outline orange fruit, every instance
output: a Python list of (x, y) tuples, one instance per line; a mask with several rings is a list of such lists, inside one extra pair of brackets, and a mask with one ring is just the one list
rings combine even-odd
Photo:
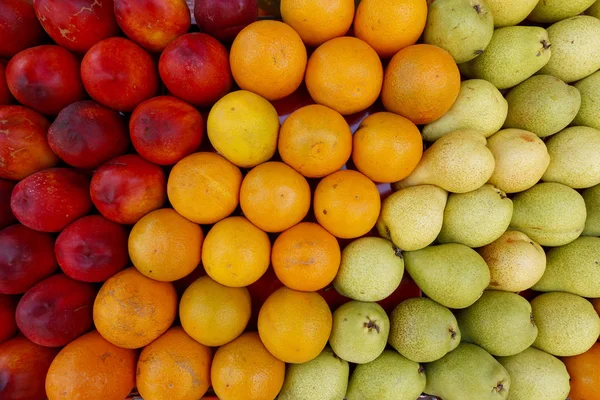
[(341, 256), (340, 247), (336, 238), (318, 224), (307, 222), (303, 222), (283, 232), (274, 242), (272, 250), (272, 265), (277, 276), (282, 283), (292, 289), (302, 291), (317, 291), (329, 285), (335, 277), (340, 266)]
[(324, 348), (329, 338), (332, 327), (332, 314), (325, 300), (317, 292), (302, 292), (293, 290), (286, 287), (282, 287), (270, 295), (261, 308), (258, 317), (258, 330), (261, 340), (270, 353), (277, 358), (287, 363), (303, 363), (314, 359)]
[(97, 330), (105, 339), (119, 347), (133, 349), (144, 347), (162, 335), (171, 325), (175, 318), (177, 310), (177, 295), (173, 285), (168, 282), (160, 282), (146, 277), (134, 268), (128, 268), (118, 273), (106, 281), (99, 291), (94, 303), (93, 318)]
[(96, 331), (91, 331), (73, 341), (63, 348), (52, 362), (45, 381), (46, 393), (49, 400), (95, 399), (110, 400), (124, 400), (135, 385), (135, 373), (137, 356), (136, 351), (118, 347), (105, 339)]
[(427, 0), (362, 0), (358, 6), (354, 21), (354, 32), (356, 36), (369, 44), (380, 56), (385, 58), (390, 57), (403, 48), (416, 43), (425, 28), (427, 16)]
[(179, 161), (172, 169), (168, 179), (167, 190), (169, 200), (173, 207), (180, 215), (197, 224), (213, 224), (228, 216), (235, 210), (239, 203), (239, 194), (242, 178), (241, 170), (235, 165), (219, 154), (211, 152), (199, 152), (188, 156)]
[(336, 171), (343, 167), (350, 157), (352, 150), (352, 133), (344, 117), (336, 111), (328, 107), (314, 104), (303, 107), (290, 114), (281, 127), (279, 135), (278, 147), (279, 153), (283, 161), (305, 177), (320, 178)]
[(330, 0), (326, 1), (318, 0), (281, 0), (280, 10), (283, 21), (294, 29), (308, 46), (315, 47), (331, 39), (345, 35), (352, 24), (354, 17), (355, 5), (354, 0)]
[(136, 387), (144, 400), (176, 399), (181, 400), (197, 400), (204, 395), (210, 386), (210, 369), (212, 354), (209, 348), (197, 342), (187, 335), (181, 327), (173, 327), (156, 340), (144, 348), (141, 353), (137, 365)]
[(268, 268), (270, 261), (271, 244), (268, 235), (245, 218), (237, 216), (227, 218), (214, 225), (208, 233), (205, 240), (202, 255), (202, 262), (207, 273), (211, 278), (223, 285), (234, 287), (244, 287), (258, 280)]
[(281, 162), (267, 162), (252, 169), (243, 180), (240, 192), (240, 205), (245, 216), (256, 226), (266, 232), (281, 232), (299, 223), (307, 214), (310, 208), (311, 194), (309, 185), (305, 178), (289, 166)]
[(249, 320), (251, 312), (251, 304), (250, 295), (246, 287), (236, 288), (224, 286), (207, 276), (203, 276), (198, 279), (185, 290), (179, 306), (179, 313), (182, 326), (186, 333), (198, 342), (207, 346), (219, 346), (229, 342), (238, 337), (244, 330)]
[(569, 394), (570, 400), (600, 400), (600, 344), (598, 341), (585, 353), (575, 356), (561, 358), (566, 366), (570, 377), (571, 390)]
[(404, 179), (414, 170), (422, 157), (423, 149), (422, 137), (418, 128), (409, 120), (396, 114), (385, 112), (379, 112), (369, 116), (362, 121), (353, 137), (353, 151), (352, 155), (353, 161), (358, 170), (375, 182), (394, 182)]
[(211, 379), (214, 391), (220, 400), (273, 400), (278, 394), (284, 382), (285, 364), (271, 355), (264, 346), (256, 332), (247, 332), (231, 342), (219, 348), (214, 355), (211, 370)]
[(458, 68), (451, 55), (446, 51), (434, 45), (420, 44), (404, 48), (394, 55), (386, 69), (382, 92), (382, 101), (387, 110), (404, 116), (416, 124), (425, 124), (437, 120), (447, 112), (457, 98), (460, 88), (460, 74)]
[(308, 61), (305, 80), (308, 91), (315, 102), (332, 108), (343, 115), (348, 115), (364, 110), (373, 104), (379, 96), (382, 87), (383, 77), (383, 68), (379, 56), (365, 41), (352, 37), (339, 37), (326, 42), (315, 50)]
[(343, 170), (334, 173), (322, 179), (315, 190), (314, 199), (314, 210), (317, 221), (332, 234), (339, 238), (350, 239), (365, 235), (374, 227), (379, 216), (381, 201), (377, 186), (367, 177), (359, 172), (351, 170)]
[(292, 27), (280, 21), (268, 20), (252, 22), (238, 33), (232, 44), (230, 52), (230, 64), (233, 77), (240, 88), (260, 95), (269, 100), (275, 100), (283, 98), (292, 93), (299, 87), (303, 80), (307, 61), (307, 52), (301, 38)]
[(204, 236), (200, 226), (186, 219), (173, 210), (165, 208), (154, 211), (141, 218), (133, 227), (130, 233), (128, 243), (129, 254), (133, 264), (143, 275), (156, 280), (170, 282), (183, 278), (193, 271), (201, 261), (201, 252)]

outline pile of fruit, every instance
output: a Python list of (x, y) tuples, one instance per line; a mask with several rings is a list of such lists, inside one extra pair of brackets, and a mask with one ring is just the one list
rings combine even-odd
[(69, 0), (0, 0), (0, 121), (0, 400), (122, 400), (132, 394), (147, 400), (414, 400), (428, 394), (444, 400), (600, 400), (600, 99), (600, 0), (219, 0)]

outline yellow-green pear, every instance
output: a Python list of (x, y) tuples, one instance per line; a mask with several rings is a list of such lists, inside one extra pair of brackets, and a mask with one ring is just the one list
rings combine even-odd
[(585, 14), (598, 18), (600, 18), (600, 0), (596, 0), (592, 6), (585, 11)]
[(497, 28), (516, 25), (526, 19), (526, 18), (536, 6), (539, 0), (487, 0), (489, 6), (492, 10), (494, 25)]
[(600, 236), (600, 184), (587, 189), (582, 193), (586, 206), (587, 216), (585, 226), (582, 235), (591, 236)]
[(581, 106), (577, 115), (573, 121), (573, 125), (581, 125), (600, 130), (600, 71), (599, 71), (576, 83), (573, 85), (581, 92)]
[(551, 23), (563, 20), (580, 14), (590, 7), (594, 2), (596, 0), (540, 0), (527, 19), (534, 22), (545, 23)]

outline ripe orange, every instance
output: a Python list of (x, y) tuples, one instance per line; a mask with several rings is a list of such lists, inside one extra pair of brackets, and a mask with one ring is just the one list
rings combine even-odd
[(314, 210), (316, 218), (320, 225), (339, 238), (351, 239), (364, 235), (374, 227), (379, 216), (381, 201), (377, 187), (371, 180), (361, 173), (353, 170), (343, 170), (334, 173), (322, 179), (315, 190), (314, 199)]
[(168, 180), (167, 188), (169, 201), (177, 212), (189, 220), (198, 224), (213, 224), (230, 215), (239, 204), (239, 194), (242, 178), (241, 170), (235, 165), (219, 154), (211, 152), (200, 152), (188, 156), (179, 161), (171, 170)]
[(118, 347), (104, 339), (97, 331), (92, 331), (76, 339), (61, 350), (52, 363), (46, 377), (46, 394), (49, 400), (97, 399), (108, 400), (124, 400), (135, 385), (135, 374), (137, 355), (135, 351)]
[(144, 275), (155, 280), (169, 282), (183, 278), (193, 271), (201, 261), (201, 250), (204, 236), (200, 226), (186, 219), (173, 210), (165, 208), (154, 211), (144, 216), (135, 224), (130, 233), (128, 247), (131, 260), (135, 267)]
[(211, 278), (223, 285), (234, 287), (244, 287), (258, 280), (266, 271), (270, 262), (271, 245), (268, 235), (245, 218), (238, 216), (226, 218), (213, 226), (207, 235), (204, 244), (202, 256), (202, 262), (207, 273)]
[(381, 91), (383, 79), (383, 68), (379, 56), (365, 41), (352, 37), (339, 37), (326, 42), (315, 50), (308, 61), (305, 80), (308, 91), (316, 103), (328, 106), (344, 115), (352, 114), (366, 109), (376, 101)]
[(105, 282), (99, 291), (94, 304), (93, 317), (96, 328), (101, 335), (110, 342), (120, 347), (132, 349), (144, 347), (162, 335), (171, 325), (175, 318), (177, 310), (177, 295), (173, 285), (168, 282), (160, 282), (146, 277), (134, 268), (128, 268), (113, 276)]
[(146, 400), (176, 399), (181, 400), (197, 400), (204, 395), (210, 386), (210, 369), (212, 354), (209, 348), (197, 342), (187, 335), (181, 327), (173, 327), (155, 341), (144, 348), (141, 353), (137, 365), (137, 373), (136, 386), (141, 396)]
[(258, 319), (258, 331), (261, 339), (265, 346), (273, 356), (287, 363), (303, 363), (314, 359), (324, 348), (329, 338), (332, 327), (332, 314), (325, 300), (317, 292), (302, 292), (293, 290), (286, 287), (282, 287), (269, 296), (261, 308)]
[(289, 288), (301, 291), (317, 291), (329, 285), (335, 277), (339, 268), (341, 259), (340, 247), (336, 238), (318, 224), (307, 222), (303, 222), (283, 232), (274, 242), (272, 250), (272, 264), (275, 272), (280, 281)]
[(285, 364), (271, 355), (264, 346), (256, 332), (247, 332), (231, 342), (219, 348), (214, 355), (211, 371), (211, 378), (213, 389), (220, 400), (273, 400), (278, 394), (283, 384), (285, 372)]
[(352, 134), (347, 122), (338, 112), (328, 107), (320, 105), (309, 105), (292, 112), (282, 125), (279, 135), (278, 149), (280, 155), (284, 162), (306, 177), (319, 178), (339, 170), (349, 159), (352, 151)]
[(354, 17), (355, 5), (354, 0), (330, 0), (326, 1), (318, 0), (281, 0), (280, 9), (281, 15), (284, 22), (292, 27), (300, 36), (306, 45), (315, 47), (331, 39), (345, 35), (352, 24)]
[(416, 124), (425, 124), (437, 120), (447, 112), (457, 98), (460, 88), (460, 74), (458, 68), (451, 55), (446, 51), (434, 45), (420, 44), (404, 48), (394, 55), (386, 69), (382, 92), (382, 100), (386, 110), (402, 115)]
[(356, 36), (371, 45), (380, 56), (385, 58), (390, 57), (403, 48), (416, 43), (425, 28), (427, 16), (427, 0), (362, 0), (358, 6), (354, 22), (354, 31)]
[(230, 52), (230, 63), (233, 77), (240, 88), (260, 95), (269, 100), (275, 100), (280, 99), (294, 92), (301, 84), (304, 76), (307, 60), (307, 52), (300, 36), (288, 25), (280, 21), (268, 20), (263, 20), (252, 23), (241, 30), (233, 42)]
[(568, 397), (572, 400), (600, 400), (600, 343), (597, 342), (585, 353), (575, 356), (561, 358), (566, 366), (570, 376), (571, 390)]
[(308, 213), (310, 207), (311, 195), (309, 184), (303, 176), (287, 165), (281, 162), (267, 162), (252, 169), (243, 180), (240, 192), (240, 205), (245, 216), (256, 226), (266, 232), (281, 232), (299, 223)]
[(229, 342), (236, 338), (244, 331), (251, 314), (251, 302), (249, 292), (245, 287), (237, 288), (228, 287), (220, 284), (206, 275), (198, 279), (187, 288), (182, 297), (179, 307), (180, 320), (185, 332), (201, 344), (208, 346), (219, 346)]
[(381, 112), (370, 115), (363, 120), (353, 137), (353, 161), (358, 170), (375, 182), (394, 182), (404, 179), (414, 170), (422, 157), (423, 149), (423, 142), (419, 129), (409, 120), (396, 114), (385, 112)]

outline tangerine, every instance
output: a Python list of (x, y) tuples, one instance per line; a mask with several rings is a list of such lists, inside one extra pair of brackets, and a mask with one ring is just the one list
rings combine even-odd
[(598, 389), (600, 386), (600, 343), (596, 342), (586, 353), (574, 356), (561, 358), (565, 365), (570, 376), (570, 381), (571, 389), (569, 395), (570, 400), (600, 400), (600, 392)]

